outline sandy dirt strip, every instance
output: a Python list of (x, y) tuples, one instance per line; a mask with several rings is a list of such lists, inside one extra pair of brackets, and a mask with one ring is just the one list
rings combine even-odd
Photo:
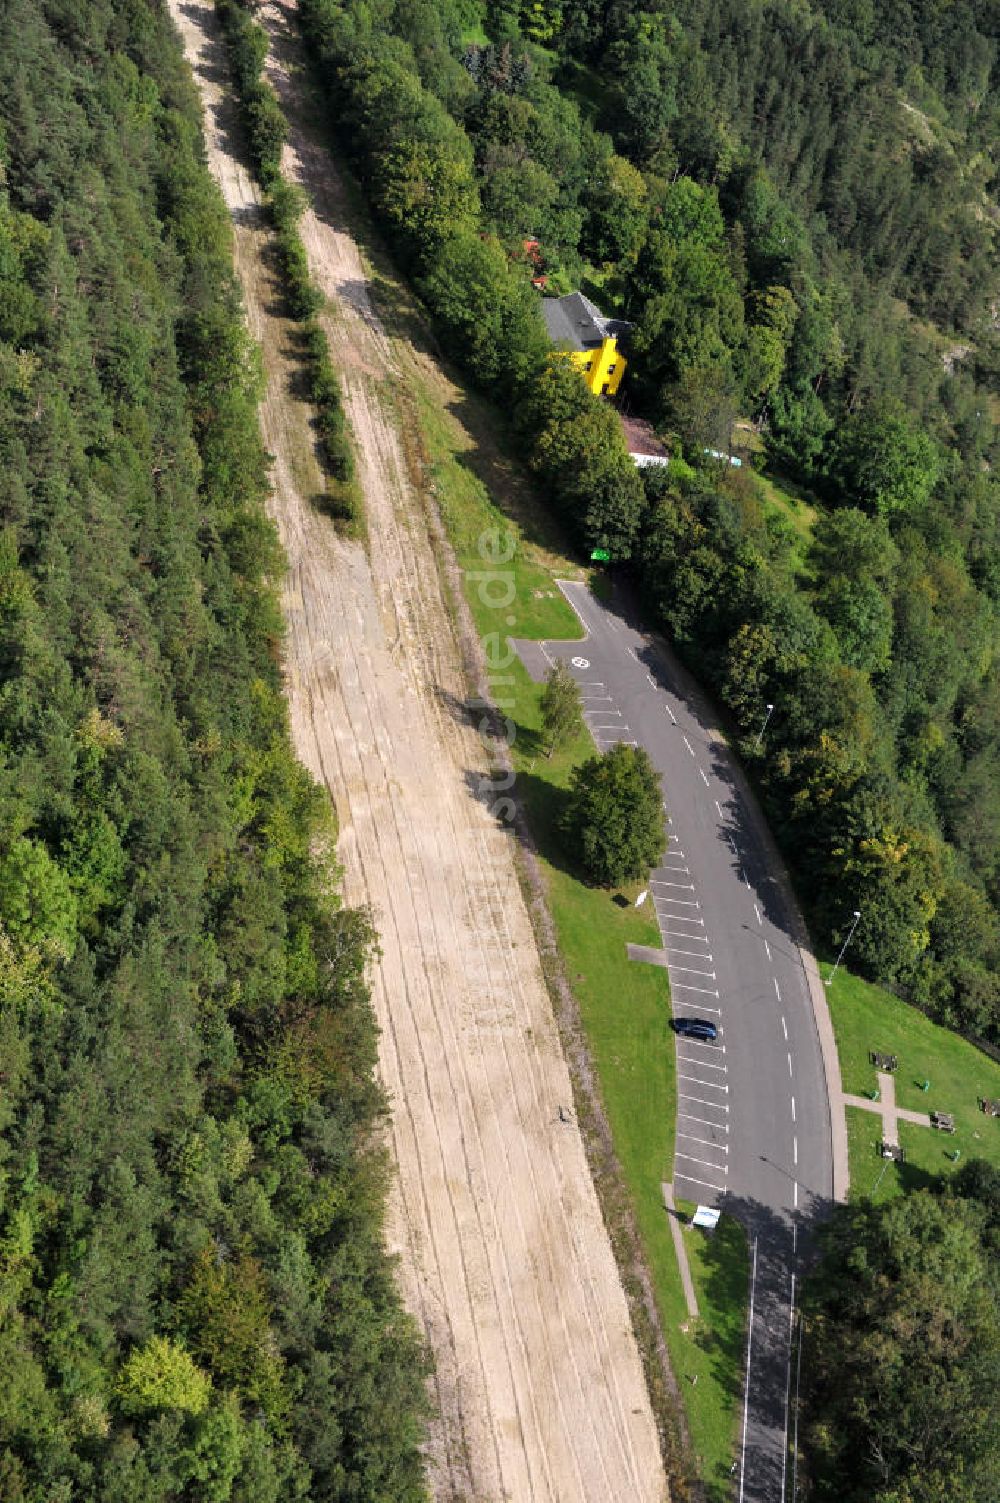
[(231, 210), (250, 327), (264, 350), (267, 384), (261, 424), (274, 462), (274, 514), (291, 564), (284, 594), (289, 695), (296, 750), (336, 802), (347, 901), (371, 906), (383, 951), (374, 976), (374, 1002), (382, 1031), (379, 1066), (392, 1103), (391, 1142), (399, 1172), (388, 1219), (403, 1292), (432, 1346), (438, 1409), (428, 1452), (435, 1497), (441, 1500), (660, 1503), (667, 1493), (655, 1429), (623, 1293), (572, 1114), (570, 1084), (517, 875), (512, 840), (469, 785), (487, 764), (477, 732), (453, 706), (467, 695), (460, 659), (419, 497), (413, 492), (393, 414), (392, 393), (412, 369), (413, 352), (381, 327), (332, 160), (302, 112), (301, 52), (291, 11), (272, 3), (258, 13), (273, 39), (269, 70), (292, 124), (284, 171), (307, 189), (315, 206), (301, 226), (314, 274), (331, 301), (327, 327), (356, 444), (369, 531), (369, 549), (340, 539), (314, 502), (325, 486), (314, 456), (308, 409), (288, 395), (294, 368), (291, 327), (278, 316), (256, 188), (242, 159), (222, 49), (209, 0), (168, 0), (202, 94), (209, 162)]

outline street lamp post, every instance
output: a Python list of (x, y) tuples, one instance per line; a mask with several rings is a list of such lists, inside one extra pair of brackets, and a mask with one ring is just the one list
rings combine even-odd
[(844, 941), (830, 975), (827, 979), (825, 984), (828, 986), (832, 984), (838, 968), (849, 945), (861, 916), (860, 910), (855, 910), (853, 914), (853, 920), (849, 931)]
[(766, 715), (755, 742), (755, 749), (759, 749), (771, 715), (775, 707), (771, 702), (766, 705)]

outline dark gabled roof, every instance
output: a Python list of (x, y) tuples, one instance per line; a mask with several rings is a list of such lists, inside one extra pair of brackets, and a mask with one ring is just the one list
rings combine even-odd
[(599, 347), (605, 338), (625, 334), (632, 326), (623, 320), (607, 319), (586, 296), (578, 291), (559, 298), (543, 298), (542, 311), (549, 337), (554, 344), (567, 345), (573, 349), (582, 351)]

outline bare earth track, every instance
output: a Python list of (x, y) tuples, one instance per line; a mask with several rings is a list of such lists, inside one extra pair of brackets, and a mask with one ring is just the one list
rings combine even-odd
[(270, 3), (259, 14), (273, 41), (268, 69), (293, 126), (283, 168), (314, 200), (301, 226), (313, 273), (331, 301), (326, 324), (356, 445), (369, 534), (369, 550), (340, 538), (313, 502), (325, 487), (314, 456), (308, 409), (291, 397), (291, 328), (275, 312), (257, 191), (239, 154), (224, 57), (209, 0), (168, 0), (202, 96), (209, 161), (233, 216), (237, 261), (251, 329), (264, 350), (267, 390), (261, 413), (265, 442), (275, 457), (273, 510), (290, 563), (284, 594), (289, 699), (296, 750), (336, 802), (346, 899), (371, 908), (383, 947), (372, 989), (382, 1036), (379, 1068), (392, 1101), (391, 1138), (399, 1175), (388, 1222), (405, 1298), (426, 1332), (435, 1360), (436, 1421), (428, 1448), (432, 1486), (438, 1500), (528, 1503), (661, 1503), (667, 1492), (653, 1419), (624, 1296), (576, 1126), (559, 1118), (573, 1096), (518, 879), (511, 841), (469, 789), (469, 773), (484, 767), (484, 750), (474, 729), (447, 707), (466, 695), (458, 646), (440, 586), (437, 563), (392, 415), (392, 388), (405, 380), (411, 351), (384, 331), (368, 297), (366, 267), (345, 225), (343, 193), (329, 156), (300, 120), (297, 37), (287, 9)]

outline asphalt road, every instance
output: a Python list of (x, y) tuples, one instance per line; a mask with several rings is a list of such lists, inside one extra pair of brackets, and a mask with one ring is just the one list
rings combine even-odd
[(699, 688), (663, 645), (652, 642), (622, 599), (602, 604), (581, 583), (562, 586), (588, 633), (584, 641), (520, 645), (536, 678), (558, 657), (567, 661), (582, 693), (585, 718), (599, 749), (623, 740), (643, 745), (662, 777), (669, 847), (648, 885), (667, 955), (673, 1014), (709, 1018), (721, 1029), (716, 1045), (666, 1037), (664, 1046), (677, 1048), (678, 1114), (673, 1178), (677, 1195), (724, 1209), (744, 1221), (751, 1242), (751, 1305), (743, 1413), (733, 1496), (748, 1503), (783, 1503), (793, 1497), (789, 1428), (795, 1385), (795, 1300), (804, 1240), (810, 1226), (833, 1199), (833, 1158), (830, 1108), (816, 1022), (796, 937), (801, 931), (776, 853), (740, 769), (717, 733)]

